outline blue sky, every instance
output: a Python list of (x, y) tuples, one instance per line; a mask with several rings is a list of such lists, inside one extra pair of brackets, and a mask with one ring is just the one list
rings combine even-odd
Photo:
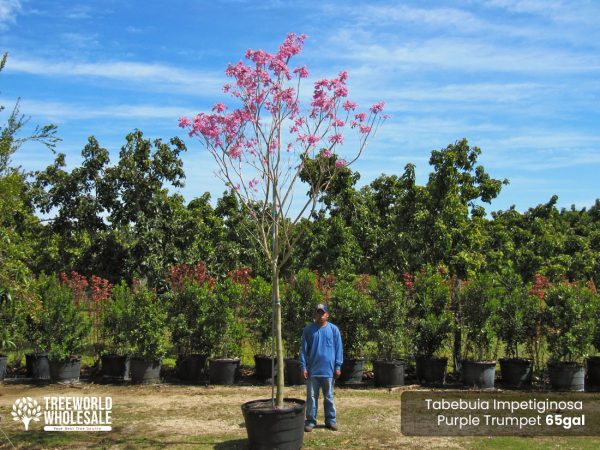
[[(228, 80), (223, 73), (228, 63), (240, 60), (248, 48), (274, 51), (289, 31), (309, 35), (297, 63), (307, 64), (313, 78), (330, 77), (348, 69), (350, 97), (365, 106), (385, 99), (390, 117), (354, 168), (361, 173), (363, 185), (383, 173), (400, 175), (407, 162), (415, 163), (419, 183), (427, 181), (429, 153), (464, 137), (484, 151), (480, 161), (495, 178), (508, 178), (510, 182), (488, 210), (508, 209), (513, 204), (521, 211), (559, 195), (559, 206), (590, 206), (600, 195), (600, 1), (532, 0), (365, 2), (275, 0), (67, 1), (0, 0), (0, 51), (9, 51), (9, 62), (0, 77), (0, 103), (9, 106), (22, 97), (21, 111), (31, 117), (31, 124), (57, 123), (62, 141), (58, 147), (72, 167), (80, 162), (80, 152), (91, 134), (110, 150), (114, 161), (127, 133), (138, 127), (151, 138), (183, 137), (189, 149), (184, 158), (187, 182), (181, 192), (188, 201), (208, 190), (217, 198), (225, 189), (212, 173), (216, 168), (206, 151), (177, 126), (177, 118), (209, 109), (214, 102), (224, 100), (220, 87)], [(54, 155), (40, 146), (28, 145), (13, 158), (26, 170), (40, 169), (51, 163)]]

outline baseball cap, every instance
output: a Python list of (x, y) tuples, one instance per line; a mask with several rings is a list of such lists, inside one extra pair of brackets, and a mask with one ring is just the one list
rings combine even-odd
[(328, 313), (328, 309), (327, 305), (323, 304), (317, 304), (315, 310), (315, 311), (322, 310), (327, 313)]

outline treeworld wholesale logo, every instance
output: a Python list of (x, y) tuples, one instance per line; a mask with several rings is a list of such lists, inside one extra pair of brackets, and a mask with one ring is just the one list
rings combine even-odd
[(29, 430), (29, 426), (32, 421), (40, 422), (42, 415), (44, 419), (44, 431), (112, 431), (112, 397), (51, 397), (44, 397), (41, 406), (37, 400), (27, 397), (19, 398), (14, 402), (11, 413), (14, 421), (19, 421), (23, 422), (25, 430)]

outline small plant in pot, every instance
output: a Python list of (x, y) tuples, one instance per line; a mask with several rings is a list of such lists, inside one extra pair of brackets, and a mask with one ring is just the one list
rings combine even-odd
[(199, 383), (204, 381), (206, 377), (206, 362), (215, 345), (214, 337), (211, 333), (211, 325), (209, 321), (210, 310), (214, 307), (214, 289), (215, 281), (207, 272), (206, 267), (202, 262), (193, 267), (180, 265), (170, 269), (170, 291), (165, 294), (166, 302), (169, 306), (169, 320), (171, 332), (171, 340), (177, 352), (177, 370), (179, 378), (187, 382)]
[(77, 382), (80, 376), (81, 352), (85, 348), (91, 329), (91, 320), (76, 304), (73, 292), (68, 286), (60, 283), (56, 277), (42, 274), (35, 283), (35, 290), (41, 301), (41, 307), (34, 319), (36, 334), (39, 338), (38, 345), (48, 353), (51, 380), (57, 382)]
[(407, 306), (402, 283), (392, 272), (386, 272), (372, 281), (371, 294), (374, 301), (374, 325), (372, 329), (372, 339), (376, 342), (378, 358), (373, 361), (374, 381), (376, 386), (385, 387), (399, 386), (404, 385), (405, 361), (402, 356), (406, 355), (408, 346), (408, 331), (406, 327)]
[(582, 363), (584, 359), (592, 350), (593, 333), (589, 332), (595, 328), (597, 296), (586, 286), (577, 284), (562, 284), (553, 287), (547, 291), (545, 297), (546, 305), (544, 317), (545, 327), (550, 355), (548, 366), (550, 382), (552, 389), (574, 391), (583, 391), (585, 387), (585, 371)]
[(208, 333), (212, 352), (209, 362), (209, 382), (213, 384), (228, 385), (236, 384), (239, 380), (240, 359), (243, 339), (246, 335), (246, 331), (238, 310), (243, 296), (243, 287), (227, 277), (215, 287), (212, 306), (208, 312), (204, 329)]
[(465, 334), (463, 356), (461, 367), (463, 383), (467, 386), (474, 386), (485, 389), (494, 388), (496, 364), (495, 357), (496, 351), (493, 347), (495, 336), (493, 325), (494, 314), (497, 308), (499, 293), (499, 288), (493, 277), (488, 274), (480, 274), (461, 286), (460, 297), (460, 312), (462, 319), (461, 325)]
[(453, 326), (453, 316), (449, 308), (450, 298), (450, 290), (447, 282), (442, 273), (444, 269), (438, 269), (428, 266), (417, 274), (413, 282), (406, 273), (404, 278), (406, 291), (410, 301), (411, 337), (416, 359), (416, 371), (418, 380), (422, 384), (444, 384), (448, 358), (440, 355), (443, 350)]
[(102, 303), (100, 311), (101, 366), (103, 378), (110, 381), (122, 381), (130, 379), (130, 359), (133, 349), (131, 336), (137, 325), (133, 320), (133, 296), (126, 284), (123, 282), (113, 290), (108, 300)]
[[(503, 343), (505, 357), (499, 359), (502, 381), (505, 386), (518, 388), (531, 386), (533, 374), (533, 358), (523, 358), (520, 352), (520, 347), (527, 344), (529, 338), (537, 335), (536, 326), (539, 309), (538, 304), (523, 284), (519, 275), (512, 272), (506, 272), (500, 276), (501, 288), (498, 301), (498, 306), (494, 319), (494, 328), (499, 341)], [(531, 344), (526, 346), (531, 349)]]
[(286, 284), (285, 302), (282, 313), (283, 317), (283, 334), (286, 344), (288, 358), (285, 359), (285, 382), (289, 385), (301, 385), (306, 384), (300, 362), (299, 357), (302, 336), (304, 328), (313, 318), (315, 306), (323, 301), (323, 297), (317, 286), (317, 277), (315, 273), (307, 269), (301, 269)]
[(124, 348), (131, 350), (130, 366), (130, 375), (132, 383), (149, 384), (160, 382), (160, 374), (162, 359), (165, 355), (168, 342), (167, 315), (163, 302), (157, 295), (155, 291), (139, 283), (135, 283), (131, 289), (123, 280), (121, 283), (113, 288), (113, 296), (121, 296), (128, 304), (123, 317), (123, 323), (129, 323), (133, 325), (130, 329), (127, 325), (123, 340)]
[(247, 311), (248, 325), (249, 330), (252, 335), (256, 345), (257, 351), (254, 356), (255, 364), (255, 376), (260, 381), (265, 381), (275, 375), (274, 368), (274, 362), (275, 356), (273, 350), (274, 341), (272, 337), (272, 310), (264, 305), (268, 305), (271, 294), (271, 284), (259, 276), (250, 280), (248, 288), (247, 299), (245, 303)]
[(363, 276), (350, 281), (338, 281), (333, 292), (329, 305), (331, 320), (338, 326), (342, 339), (344, 351), (344, 358), (341, 372), (340, 381), (348, 384), (362, 382), (365, 360), (364, 356), (373, 322), (374, 302), (368, 291), (368, 287)]

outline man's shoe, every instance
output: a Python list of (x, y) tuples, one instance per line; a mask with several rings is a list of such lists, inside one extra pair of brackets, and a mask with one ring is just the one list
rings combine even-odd
[(333, 423), (335, 424), (327, 424), (326, 427), (331, 430), (334, 431), (338, 431), (338, 427), (337, 424)]
[(312, 431), (314, 427), (314, 425), (310, 424), (308, 424), (304, 426), (304, 431), (307, 432), (312, 432)]

